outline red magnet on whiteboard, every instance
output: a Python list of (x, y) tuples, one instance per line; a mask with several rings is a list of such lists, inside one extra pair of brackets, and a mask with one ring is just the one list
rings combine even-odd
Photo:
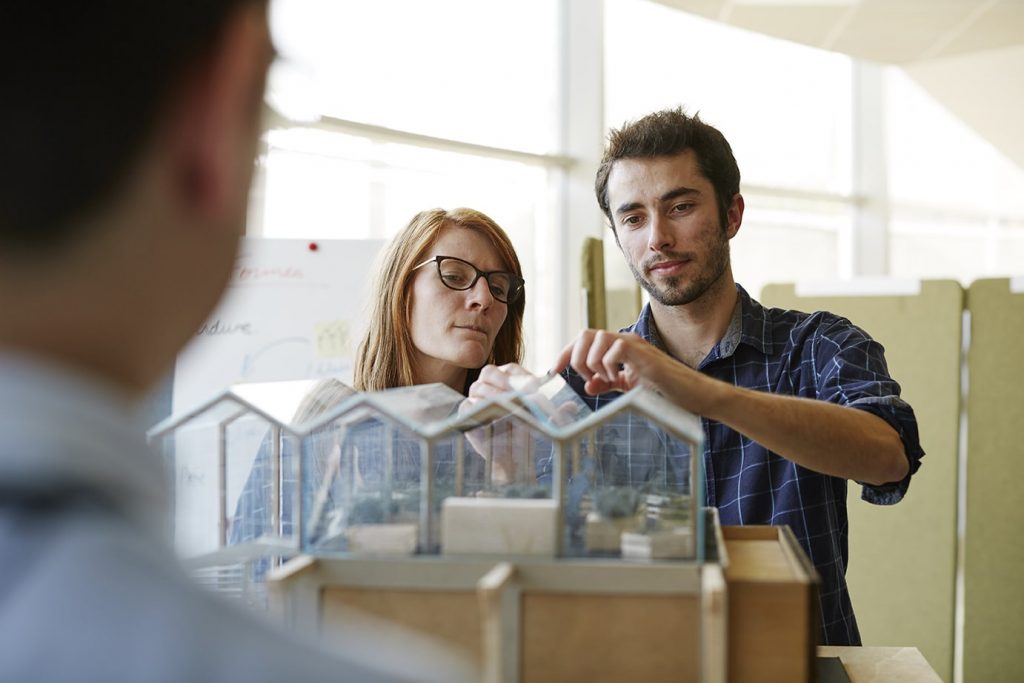
[(314, 252), (318, 250), (318, 244), (315, 242), (310, 242), (308, 246), (309, 251)]

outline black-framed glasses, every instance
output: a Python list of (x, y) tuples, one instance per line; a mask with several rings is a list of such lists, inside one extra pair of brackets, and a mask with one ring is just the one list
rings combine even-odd
[(508, 304), (514, 302), (523, 292), (525, 280), (514, 273), (502, 271), (482, 271), (473, 264), (457, 257), (443, 256), (436, 256), (412, 268), (416, 270), (431, 263), (436, 263), (438, 275), (442, 283), (451, 290), (462, 291), (471, 289), (482, 276), (486, 279), (491, 294), (497, 301)]

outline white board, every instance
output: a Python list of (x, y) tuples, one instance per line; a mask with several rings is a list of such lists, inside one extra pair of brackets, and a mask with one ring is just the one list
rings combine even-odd
[(224, 299), (198, 330), (192, 342), (179, 354), (173, 375), (172, 414), (178, 415), (236, 383), (312, 379), (333, 376), (350, 384), (355, 350), (365, 328), (367, 301), (374, 276), (373, 267), (384, 240), (313, 240), (246, 238), (241, 244), (239, 256)]

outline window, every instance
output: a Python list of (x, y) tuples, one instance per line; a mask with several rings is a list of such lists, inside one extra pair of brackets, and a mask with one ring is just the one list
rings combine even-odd
[(557, 4), (544, 0), (518, 0), (514, 3), (485, 0), (379, 0), (358, 3), (333, 0), (275, 0), (271, 17), (274, 41), (281, 53), (307, 73), (317, 86), (316, 95), (322, 115), (448, 139), (540, 153), (553, 153), (557, 145)]
[[(884, 68), (884, 86), (858, 86), (855, 71), (880, 67), (707, 20), (653, 0), (609, 0), (581, 3), (570, 0), (435, 0), (382, 0), (372, 3), (342, 3), (329, 0), (274, 0), (271, 30), (284, 59), (271, 81), (271, 96), (319, 119), (269, 131), (253, 197), (249, 232), (271, 236), (338, 238), (391, 237), (420, 209), (469, 205), (489, 214), (510, 232), (524, 265), (527, 282), (527, 366), (544, 369), (574, 327), (580, 297), (572, 276), (582, 236), (604, 234), (588, 187), (602, 143), (596, 132), (664, 107), (682, 105), (722, 130), (731, 143), (742, 172), (747, 208), (743, 228), (732, 244), (735, 277), (755, 296), (766, 282), (827, 279), (860, 274), (873, 267), (898, 277), (974, 277), (1019, 274), (1024, 250), (1024, 173), (937, 103), (898, 68)], [(884, 167), (874, 185), (855, 176), (856, 158), (872, 160), (884, 148)], [(609, 255), (607, 281), (614, 287), (633, 281), (621, 258)], [(881, 112), (881, 128), (857, 134), (855, 111)], [(570, 14), (590, 29), (581, 51), (578, 22), (565, 19)]]
[(612, 128), (657, 109), (680, 105), (722, 131), (730, 142), (741, 171), (746, 210), (743, 227), (732, 243), (734, 277), (756, 297), (765, 282), (829, 278), (837, 274), (841, 234), (851, 226), (852, 126), (852, 66), (849, 58), (737, 29), (646, 0), (606, 0), (606, 120)]
[[(558, 5), (544, 0), (526, 0), (512, 4), (486, 0), (377, 0), (372, 3), (341, 3), (330, 0), (274, 0), (271, 16), (273, 38), (283, 59), (270, 78), (268, 96), (286, 115), (310, 119), (267, 132), (250, 210), (249, 233), (268, 237), (351, 238), (391, 238), (421, 209), (467, 206), (486, 212), (508, 232), (523, 263), (527, 285), (527, 366), (546, 367), (560, 344), (554, 333), (560, 309), (552, 244), (559, 197), (552, 191), (564, 163), (558, 156)], [(530, 35), (526, 50), (521, 36)]]
[(931, 97), (899, 68), (887, 69), (885, 106), (888, 128), (887, 150), (891, 208), (889, 236), (892, 274), (902, 277), (956, 278), (966, 285), (976, 278), (1020, 275), (1024, 252), (1024, 172)]

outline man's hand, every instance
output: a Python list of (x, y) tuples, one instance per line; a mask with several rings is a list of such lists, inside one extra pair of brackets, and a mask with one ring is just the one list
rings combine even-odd
[(585, 329), (560, 352), (553, 368), (553, 372), (560, 372), (570, 365), (586, 382), (584, 389), (591, 396), (613, 391), (627, 391), (640, 384), (661, 391), (659, 383), (664, 380), (666, 371), (680, 364), (638, 335), (631, 333), (615, 333), (601, 330)]
[(559, 372), (570, 365), (587, 381), (583, 389), (589, 394), (595, 395), (614, 390), (623, 391), (642, 385), (657, 391), (684, 410), (725, 424), (782, 456), (814, 471), (867, 483), (881, 484), (900, 480), (906, 475), (908, 464), (898, 433), (882, 419), (865, 411), (813, 399), (779, 395), (738, 387), (703, 374), (664, 353), (635, 334), (591, 330), (587, 329), (562, 350), (553, 369)]

